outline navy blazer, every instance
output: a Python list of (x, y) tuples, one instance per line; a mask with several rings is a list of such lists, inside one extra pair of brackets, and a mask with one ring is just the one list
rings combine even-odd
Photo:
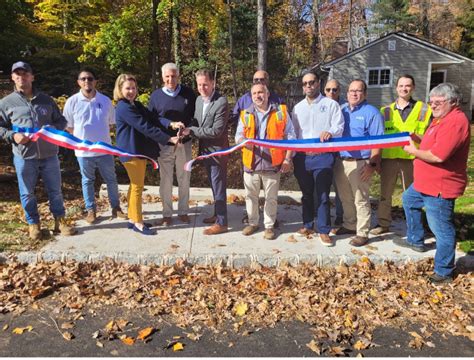
[(194, 119), (195, 117), (194, 126), (189, 127), (193, 136), (199, 139), (199, 154), (205, 154), (224, 149), (229, 147), (228, 135), (229, 107), (226, 97), (219, 94), (216, 89), (211, 99), (204, 117), (202, 116), (203, 106), (203, 100), (201, 96), (197, 97)]
[[(145, 155), (154, 159), (158, 158), (159, 154), (159, 148), (158, 143), (162, 144), (166, 144), (171, 137), (161, 130), (159, 124), (160, 118), (158, 118), (142, 104), (138, 100), (131, 103), (125, 99), (120, 99), (117, 104), (115, 109), (116, 131), (116, 146), (128, 152), (136, 154)], [(132, 160), (129, 157), (119, 157), (122, 162)]]

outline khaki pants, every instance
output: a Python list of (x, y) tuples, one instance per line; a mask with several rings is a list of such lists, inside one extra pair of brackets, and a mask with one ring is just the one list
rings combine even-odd
[(127, 197), (128, 205), (128, 215), (129, 219), (136, 223), (143, 223), (142, 210), (142, 195), (144, 187), (144, 183), (146, 168), (146, 160), (142, 159), (134, 158), (132, 160), (124, 163), (123, 164), (126, 170), (130, 180), (130, 185), (128, 191)]
[(246, 210), (248, 214), (249, 221), (249, 225), (258, 226), (259, 222), (259, 195), (262, 182), (265, 196), (264, 213), (264, 226), (266, 229), (273, 228), (277, 217), (277, 204), (280, 178), (281, 174), (272, 172), (262, 172), (261, 171), (250, 173), (244, 172), (244, 184), (246, 192)]
[(163, 217), (171, 217), (173, 212), (172, 192), (173, 188), (173, 178), (174, 168), (176, 165), (176, 174), (178, 186), (178, 215), (184, 215), (188, 213), (189, 209), (189, 197), (190, 179), (191, 173), (184, 170), (184, 165), (187, 161), (191, 160), (192, 142), (188, 141), (187, 143), (176, 146), (176, 152), (174, 146), (164, 145), (160, 145), (160, 155), (158, 159), (160, 170), (160, 186), (159, 191), (163, 206)]
[(367, 237), (370, 229), (371, 208), (369, 195), (370, 181), (364, 182), (360, 179), (362, 168), (370, 161), (366, 160), (349, 161), (338, 158), (335, 164), (335, 178), (336, 184), (343, 207), (343, 226), (350, 230), (356, 230), (358, 236)]
[(413, 181), (413, 160), (407, 159), (382, 159), (381, 166), (381, 171), (380, 175), (381, 179), (381, 194), (377, 212), (378, 224), (383, 227), (389, 227), (392, 221), (391, 213), (393, 192), (397, 181), (398, 175), (400, 175), (403, 191), (407, 190)]

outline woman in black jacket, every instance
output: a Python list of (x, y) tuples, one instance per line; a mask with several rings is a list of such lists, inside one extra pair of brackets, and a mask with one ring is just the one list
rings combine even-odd
[[(180, 122), (172, 122), (165, 118), (157, 118), (142, 104), (136, 100), (138, 89), (136, 78), (132, 75), (126, 74), (120, 74), (116, 80), (114, 90), (114, 99), (117, 103), (115, 112), (116, 124), (116, 142), (118, 147), (130, 153), (142, 155), (155, 159), (159, 157), (159, 148), (158, 144), (177, 143), (179, 137), (171, 137), (160, 129), (160, 121), (162, 126), (177, 129), (185, 126)], [(146, 160), (139, 157), (120, 157), (130, 179), (130, 185), (127, 196), (128, 206), (129, 228), (145, 235), (151, 235), (155, 233), (143, 223), (142, 208), (142, 196), (146, 167)]]

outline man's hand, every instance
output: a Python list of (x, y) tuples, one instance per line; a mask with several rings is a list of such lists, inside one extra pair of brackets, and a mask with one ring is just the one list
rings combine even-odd
[(365, 164), (363, 168), (361, 170), (361, 180), (364, 181), (369, 181), (373, 173), (375, 172), (376, 168), (377, 167), (373, 167), (369, 164)]
[(292, 171), (293, 166), (292, 161), (292, 160), (285, 158), (281, 166), (280, 172), (282, 173), (286, 173)]
[(29, 142), (30, 140), (30, 138), (21, 133), (14, 133), (13, 138), (15, 142), (15, 143), (20, 144), (25, 144)]
[(185, 125), (181, 122), (171, 122), (170, 125), (171, 129), (176, 130), (185, 128)]
[(332, 134), (331, 133), (326, 131), (322, 131), (320, 134), (320, 141), (323, 142), (330, 140), (332, 138)]
[(403, 148), (403, 150), (407, 152), (408, 154), (416, 156), (415, 155), (416, 150), (417, 152), (417, 148), (413, 140), (410, 139), (409, 141), (410, 143), (409, 145), (405, 145)]
[(420, 135), (419, 135), (415, 133), (410, 133), (410, 136), (412, 140), (416, 143), (421, 143), (422, 137), (424, 136)]
[(179, 140), (179, 137), (175, 136), (176, 137), (169, 137), (171, 138), (167, 141), (174, 144), (177, 144)]
[[(248, 144), (244, 145), (245, 148), (251, 151), (253, 151), (254, 147), (254, 145), (252, 144)], [(239, 139), (238, 138), (237, 144), (239, 144), (245, 141), (246, 139), (247, 141), (247, 139), (243, 137)]]

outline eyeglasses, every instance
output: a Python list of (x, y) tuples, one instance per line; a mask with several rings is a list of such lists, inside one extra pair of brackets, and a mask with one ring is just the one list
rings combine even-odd
[(264, 78), (253, 78), (253, 83), (256, 84), (261, 83), (265, 83), (266, 81), (266, 79)]
[(316, 82), (316, 80), (312, 80), (308, 81), (303, 81), (302, 84), (303, 87), (309, 86), (313, 86)]
[(355, 89), (347, 91), (352, 94), (361, 93), (365, 92), (363, 91), (365, 90), (359, 90), (361, 89), (354, 90)]
[(326, 87), (325, 92), (338, 93), (336, 92), (340, 89), (336, 88), (327, 88)]
[(441, 101), (429, 101), (428, 103), (431, 107), (436, 106), (436, 107), (439, 106), (443, 105), (449, 100), (443, 100)]
[(95, 80), (95, 78), (93, 77), (82, 77), (78, 79), (83, 82), (87, 81), (91, 82)]

